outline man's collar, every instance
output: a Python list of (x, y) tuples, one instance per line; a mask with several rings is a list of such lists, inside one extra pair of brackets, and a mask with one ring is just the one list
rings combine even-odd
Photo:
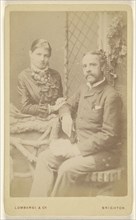
[(96, 87), (101, 84), (105, 81), (105, 76), (102, 80), (97, 82), (92, 85), (89, 84), (91, 83), (87, 83), (87, 86), (91, 89)]
[(106, 79), (105, 78), (104, 76), (103, 80), (102, 80), (98, 82), (94, 84), (96, 85), (94, 85), (90, 88), (87, 84), (86, 89), (86, 90), (84, 95), (85, 97), (94, 95), (96, 93), (100, 93), (104, 88), (107, 83)]

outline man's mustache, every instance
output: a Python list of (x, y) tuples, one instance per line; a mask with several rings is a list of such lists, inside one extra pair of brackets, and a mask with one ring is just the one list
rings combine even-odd
[(86, 76), (86, 78), (90, 76), (95, 77), (95, 75), (91, 73), (88, 73)]

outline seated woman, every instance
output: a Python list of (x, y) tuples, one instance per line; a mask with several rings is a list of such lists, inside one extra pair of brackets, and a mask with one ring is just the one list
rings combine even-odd
[(29, 52), (30, 58), (30, 67), (29, 67), (20, 73), (18, 79), (19, 82), (18, 87), (19, 92), (21, 96), (21, 109), (22, 113), (38, 116), (45, 118), (51, 113), (57, 110), (53, 107), (53, 106), (58, 98), (63, 96), (63, 92), (60, 74), (55, 70), (50, 68), (49, 67), (49, 61), (51, 54), (51, 48), (50, 43), (43, 39), (38, 39), (40, 40), (36, 40), (32, 43), (31, 48)]
[[(29, 172), (34, 168), (37, 157), (39, 153), (45, 149), (56, 134), (59, 127), (59, 120), (57, 114), (58, 109), (64, 102), (62, 85), (61, 80), (60, 74), (55, 70), (49, 67), (49, 62), (51, 55), (51, 47), (49, 43), (44, 39), (38, 39), (33, 42), (30, 49), (29, 53), (30, 59), (30, 67), (29, 67), (21, 72), (18, 77), (18, 90), (21, 97), (21, 111), (11, 104), (10, 119), (10, 130), (11, 136), (10, 140), (11, 148), (11, 157), (13, 168), (13, 176), (11, 187), (11, 196), (26, 196), (29, 194), (29, 190), (31, 183), (31, 178), (29, 184), (26, 184), (29, 186), (27, 190), (24, 186), (23, 182), (27, 181), (26, 177), (32, 176), (32, 172)], [(18, 187), (21, 183), (22, 188)]]

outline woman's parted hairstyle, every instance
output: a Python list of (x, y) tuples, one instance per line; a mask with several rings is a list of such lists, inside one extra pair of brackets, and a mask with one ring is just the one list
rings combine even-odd
[(30, 49), (32, 53), (33, 51), (34, 53), (34, 49), (35, 50), (38, 48), (43, 47), (49, 51), (49, 56), (51, 56), (51, 53), (52, 49), (49, 42), (47, 40), (43, 39), (37, 39), (35, 40), (34, 40), (32, 44)]

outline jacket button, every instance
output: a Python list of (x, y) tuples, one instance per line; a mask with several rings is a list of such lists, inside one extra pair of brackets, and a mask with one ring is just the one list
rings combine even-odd
[(106, 167), (109, 167), (109, 164), (106, 164)]

